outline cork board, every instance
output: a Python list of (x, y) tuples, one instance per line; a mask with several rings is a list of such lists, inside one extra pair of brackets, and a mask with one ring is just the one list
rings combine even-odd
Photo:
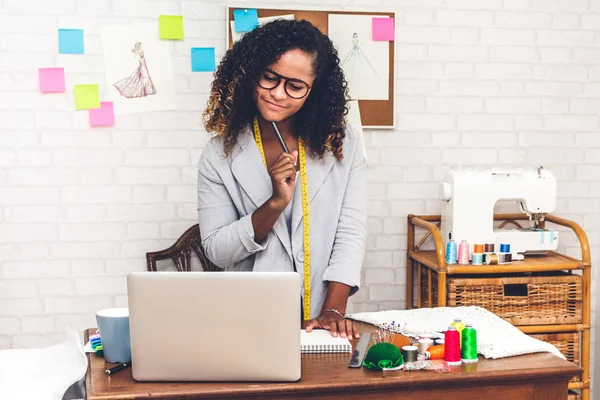
[[(395, 41), (389, 41), (389, 73), (388, 100), (358, 100), (358, 101), (363, 128), (372, 129), (391, 129), (395, 127), (395, 106), (394, 102), (395, 84)], [(328, 18), (330, 14), (370, 15), (395, 18), (395, 12), (368, 12), (346, 11), (304, 10), (292, 9), (274, 9), (256, 8), (259, 18), (264, 17), (270, 17), (288, 14), (293, 14), (296, 20), (307, 20), (312, 23), (325, 34), (328, 34)], [(238, 9), (253, 8), (251, 7), (228, 7), (227, 12), (226, 37), (226, 49), (233, 47), (233, 41), (230, 30), (231, 21), (233, 21), (233, 12)]]

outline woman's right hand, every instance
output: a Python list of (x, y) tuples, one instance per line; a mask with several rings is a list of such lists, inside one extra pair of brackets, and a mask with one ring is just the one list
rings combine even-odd
[(282, 210), (286, 208), (292, 198), (296, 182), (296, 167), (298, 155), (297, 150), (290, 153), (283, 152), (268, 170), (272, 182), (273, 192), (271, 199), (273, 203), (277, 208)]

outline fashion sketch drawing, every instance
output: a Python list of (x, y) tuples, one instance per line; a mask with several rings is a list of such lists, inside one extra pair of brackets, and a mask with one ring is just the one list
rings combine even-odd
[(372, 41), (372, 19), (377, 16), (369, 15), (329, 14), (328, 19), (328, 35), (338, 51), (341, 67), (348, 83), (349, 95), (352, 100), (388, 100), (390, 84), (389, 68), (390, 62), (390, 44), (386, 41)]
[(145, 97), (151, 95), (156, 94), (156, 89), (150, 76), (143, 50), (142, 43), (137, 41), (131, 51), (137, 57), (139, 64), (137, 68), (131, 74), (131, 75), (116, 82), (113, 85), (123, 97), (130, 98), (134, 98)]
[(341, 65), (344, 70), (356, 75), (360, 75), (371, 74), (377, 77), (379, 77), (378, 73), (362, 50), (361, 47), (361, 43), (356, 32), (355, 32), (352, 39), (353, 47), (343, 61)]
[(152, 22), (117, 26), (107, 26), (102, 28), (102, 39), (107, 89), (106, 98), (114, 103), (114, 109), (115, 115), (131, 114), (176, 109), (176, 101), (174, 87), (174, 79), (171, 59), (170, 42), (160, 39), (159, 24)]

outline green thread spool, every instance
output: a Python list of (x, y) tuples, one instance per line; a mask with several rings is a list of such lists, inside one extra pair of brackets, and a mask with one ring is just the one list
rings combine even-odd
[(466, 324), (464, 329), (462, 330), (461, 347), (461, 358), (464, 363), (474, 363), (478, 362), (477, 351), (477, 338), (476, 331), (471, 324)]

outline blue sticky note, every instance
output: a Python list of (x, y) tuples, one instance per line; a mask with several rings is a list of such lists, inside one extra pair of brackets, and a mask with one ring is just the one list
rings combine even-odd
[(238, 10), (234, 10), (233, 14), (234, 18), (235, 28), (236, 32), (247, 32), (251, 31), (258, 26), (258, 15), (256, 9), (240, 9)]
[(198, 72), (215, 71), (215, 51), (213, 47), (208, 48), (191, 48), (192, 72)]
[(59, 54), (84, 54), (84, 34), (82, 29), (58, 29), (59, 47)]

